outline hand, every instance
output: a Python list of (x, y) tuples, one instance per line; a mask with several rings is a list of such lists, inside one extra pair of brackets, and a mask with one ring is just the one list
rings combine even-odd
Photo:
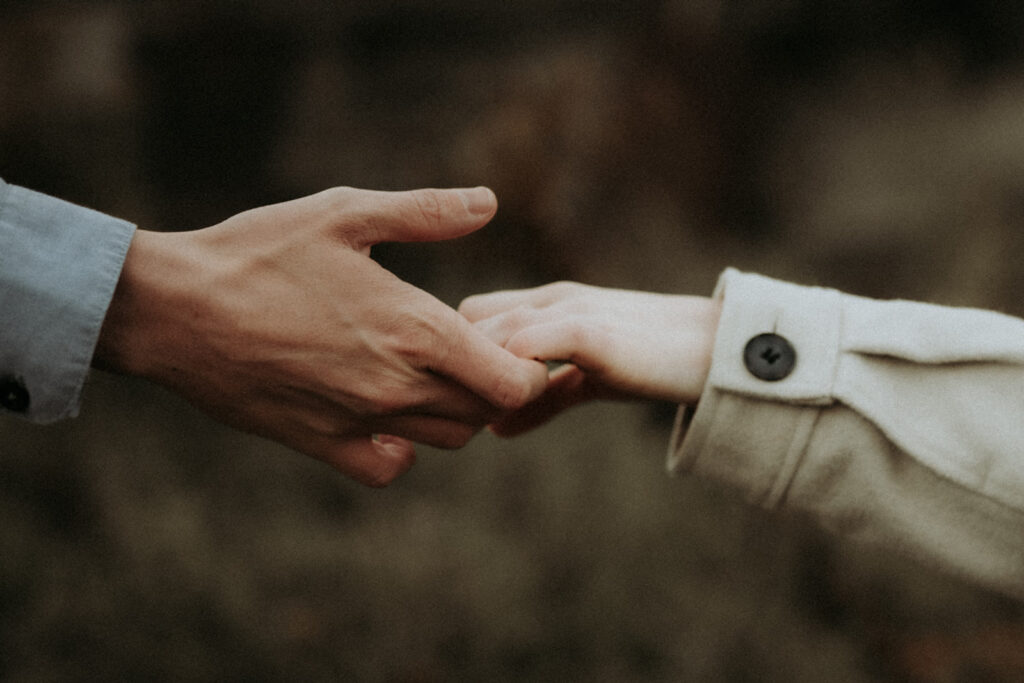
[(538, 426), (567, 408), (592, 399), (623, 398), (647, 398), (694, 404), (702, 392), (710, 367), (712, 349), (721, 305), (712, 299), (599, 288), (564, 281), (529, 290), (507, 291), (474, 296), (464, 300), (458, 310), (483, 333), (519, 357), (567, 363), (553, 371), (547, 388), (539, 398), (493, 425), (491, 429), (502, 436), (513, 436)]
[(304, 198), (248, 211), (207, 229), (181, 233), (138, 232), (133, 240), (96, 350), (95, 366), (145, 377), (172, 389), (223, 422), (272, 439), (324, 461), (367, 485), (386, 485), (414, 464), (413, 440), (448, 449), (463, 446), (477, 430), (504, 411), (516, 409), (539, 394), (548, 380), (542, 364), (519, 359), (488, 340), (452, 309), (392, 275), (369, 258), (370, 246), (383, 241), (421, 241), (454, 238), (483, 226), (497, 210), (491, 190), (419, 190), (393, 193), (337, 188)]

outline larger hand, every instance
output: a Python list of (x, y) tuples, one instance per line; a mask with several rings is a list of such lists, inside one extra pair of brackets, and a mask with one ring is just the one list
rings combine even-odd
[(545, 392), (535, 401), (491, 426), (497, 433), (510, 436), (532, 429), (568, 407), (596, 398), (647, 398), (694, 404), (701, 393), (709, 371), (712, 346), (720, 310), (719, 303), (706, 298), (657, 294), (601, 288), (565, 282), (527, 290), (497, 292), (468, 298), (458, 309), (484, 333), (520, 357), (568, 363), (555, 371)]
[(518, 408), (541, 392), (547, 380), (542, 364), (519, 359), (486, 339), (458, 314), (429, 295), (397, 279), (369, 258), (370, 246), (378, 242), (437, 240), (460, 236), (485, 225), (497, 208), (490, 190), (421, 190), (393, 193), (338, 188), (305, 198), (245, 212), (211, 228), (185, 233), (137, 232), (97, 347), (96, 365), (149, 378), (171, 388), (223, 422), (273, 439), (322, 460), (365, 484), (384, 485), (407, 470), (414, 460), (413, 440), (441, 447), (458, 447), (502, 411)]

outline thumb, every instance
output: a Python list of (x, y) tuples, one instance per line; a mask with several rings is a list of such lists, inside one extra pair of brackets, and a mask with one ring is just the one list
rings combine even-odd
[(597, 397), (597, 393), (589, 383), (587, 375), (575, 365), (563, 365), (552, 373), (547, 387), (541, 395), (524, 406), (503, 416), (500, 420), (489, 427), (491, 431), (500, 437), (513, 437), (531, 430), (547, 422), (560, 413), (576, 405)]
[(382, 242), (411, 242), (444, 240), (463, 236), (483, 226), (493, 217), (497, 209), (497, 200), (493, 192), (485, 187), (440, 189), (420, 189), (398, 192), (373, 192), (374, 197), (369, 197), (374, 215), (373, 220), (367, 223), (373, 230), (365, 236), (365, 244), (370, 245)]

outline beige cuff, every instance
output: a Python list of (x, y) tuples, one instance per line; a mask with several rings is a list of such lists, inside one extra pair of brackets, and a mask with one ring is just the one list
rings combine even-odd
[[(707, 384), (697, 409), (681, 407), (673, 430), (667, 462), (669, 473), (691, 472), (703, 478), (716, 480), (742, 489), (751, 502), (770, 507), (781, 501), (803, 456), (821, 406), (832, 404), (841, 330), (841, 294), (834, 290), (798, 286), (730, 269), (722, 274), (714, 295), (724, 303)], [(750, 339), (762, 333), (775, 333), (787, 339), (796, 351), (796, 363), (791, 373), (782, 380), (768, 382), (753, 375), (744, 364), (744, 348)]]
[[(802, 446), (818, 408), (839, 403), (851, 409), (883, 433), (891, 443), (939, 475), (1019, 510), (1024, 510), (1024, 471), (1020, 456), (1024, 433), (1020, 407), (1024, 392), (1024, 321), (990, 312), (899, 301), (875, 301), (820, 288), (799, 286), (727, 269), (714, 292), (723, 305), (708, 381), (696, 412), (681, 410), (673, 436), (667, 465), (670, 472), (690, 471), (730, 480), (750, 490), (755, 500), (775, 501), (801, 458)], [(764, 381), (747, 368), (743, 351), (750, 338), (769, 332), (785, 338), (795, 351), (795, 366), (779, 381)]]

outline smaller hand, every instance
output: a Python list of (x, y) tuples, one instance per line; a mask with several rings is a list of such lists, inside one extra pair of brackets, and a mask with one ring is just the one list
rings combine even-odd
[(710, 368), (712, 347), (720, 313), (720, 303), (707, 298), (600, 288), (576, 283), (562, 282), (526, 290), (506, 291), (474, 296), (463, 301), (459, 309), (481, 332), (519, 357), (567, 363), (552, 372), (547, 389), (534, 401), (506, 416), (491, 428), (500, 435), (511, 436), (533, 429), (571, 406), (593, 399), (642, 398), (694, 404), (702, 392)]

